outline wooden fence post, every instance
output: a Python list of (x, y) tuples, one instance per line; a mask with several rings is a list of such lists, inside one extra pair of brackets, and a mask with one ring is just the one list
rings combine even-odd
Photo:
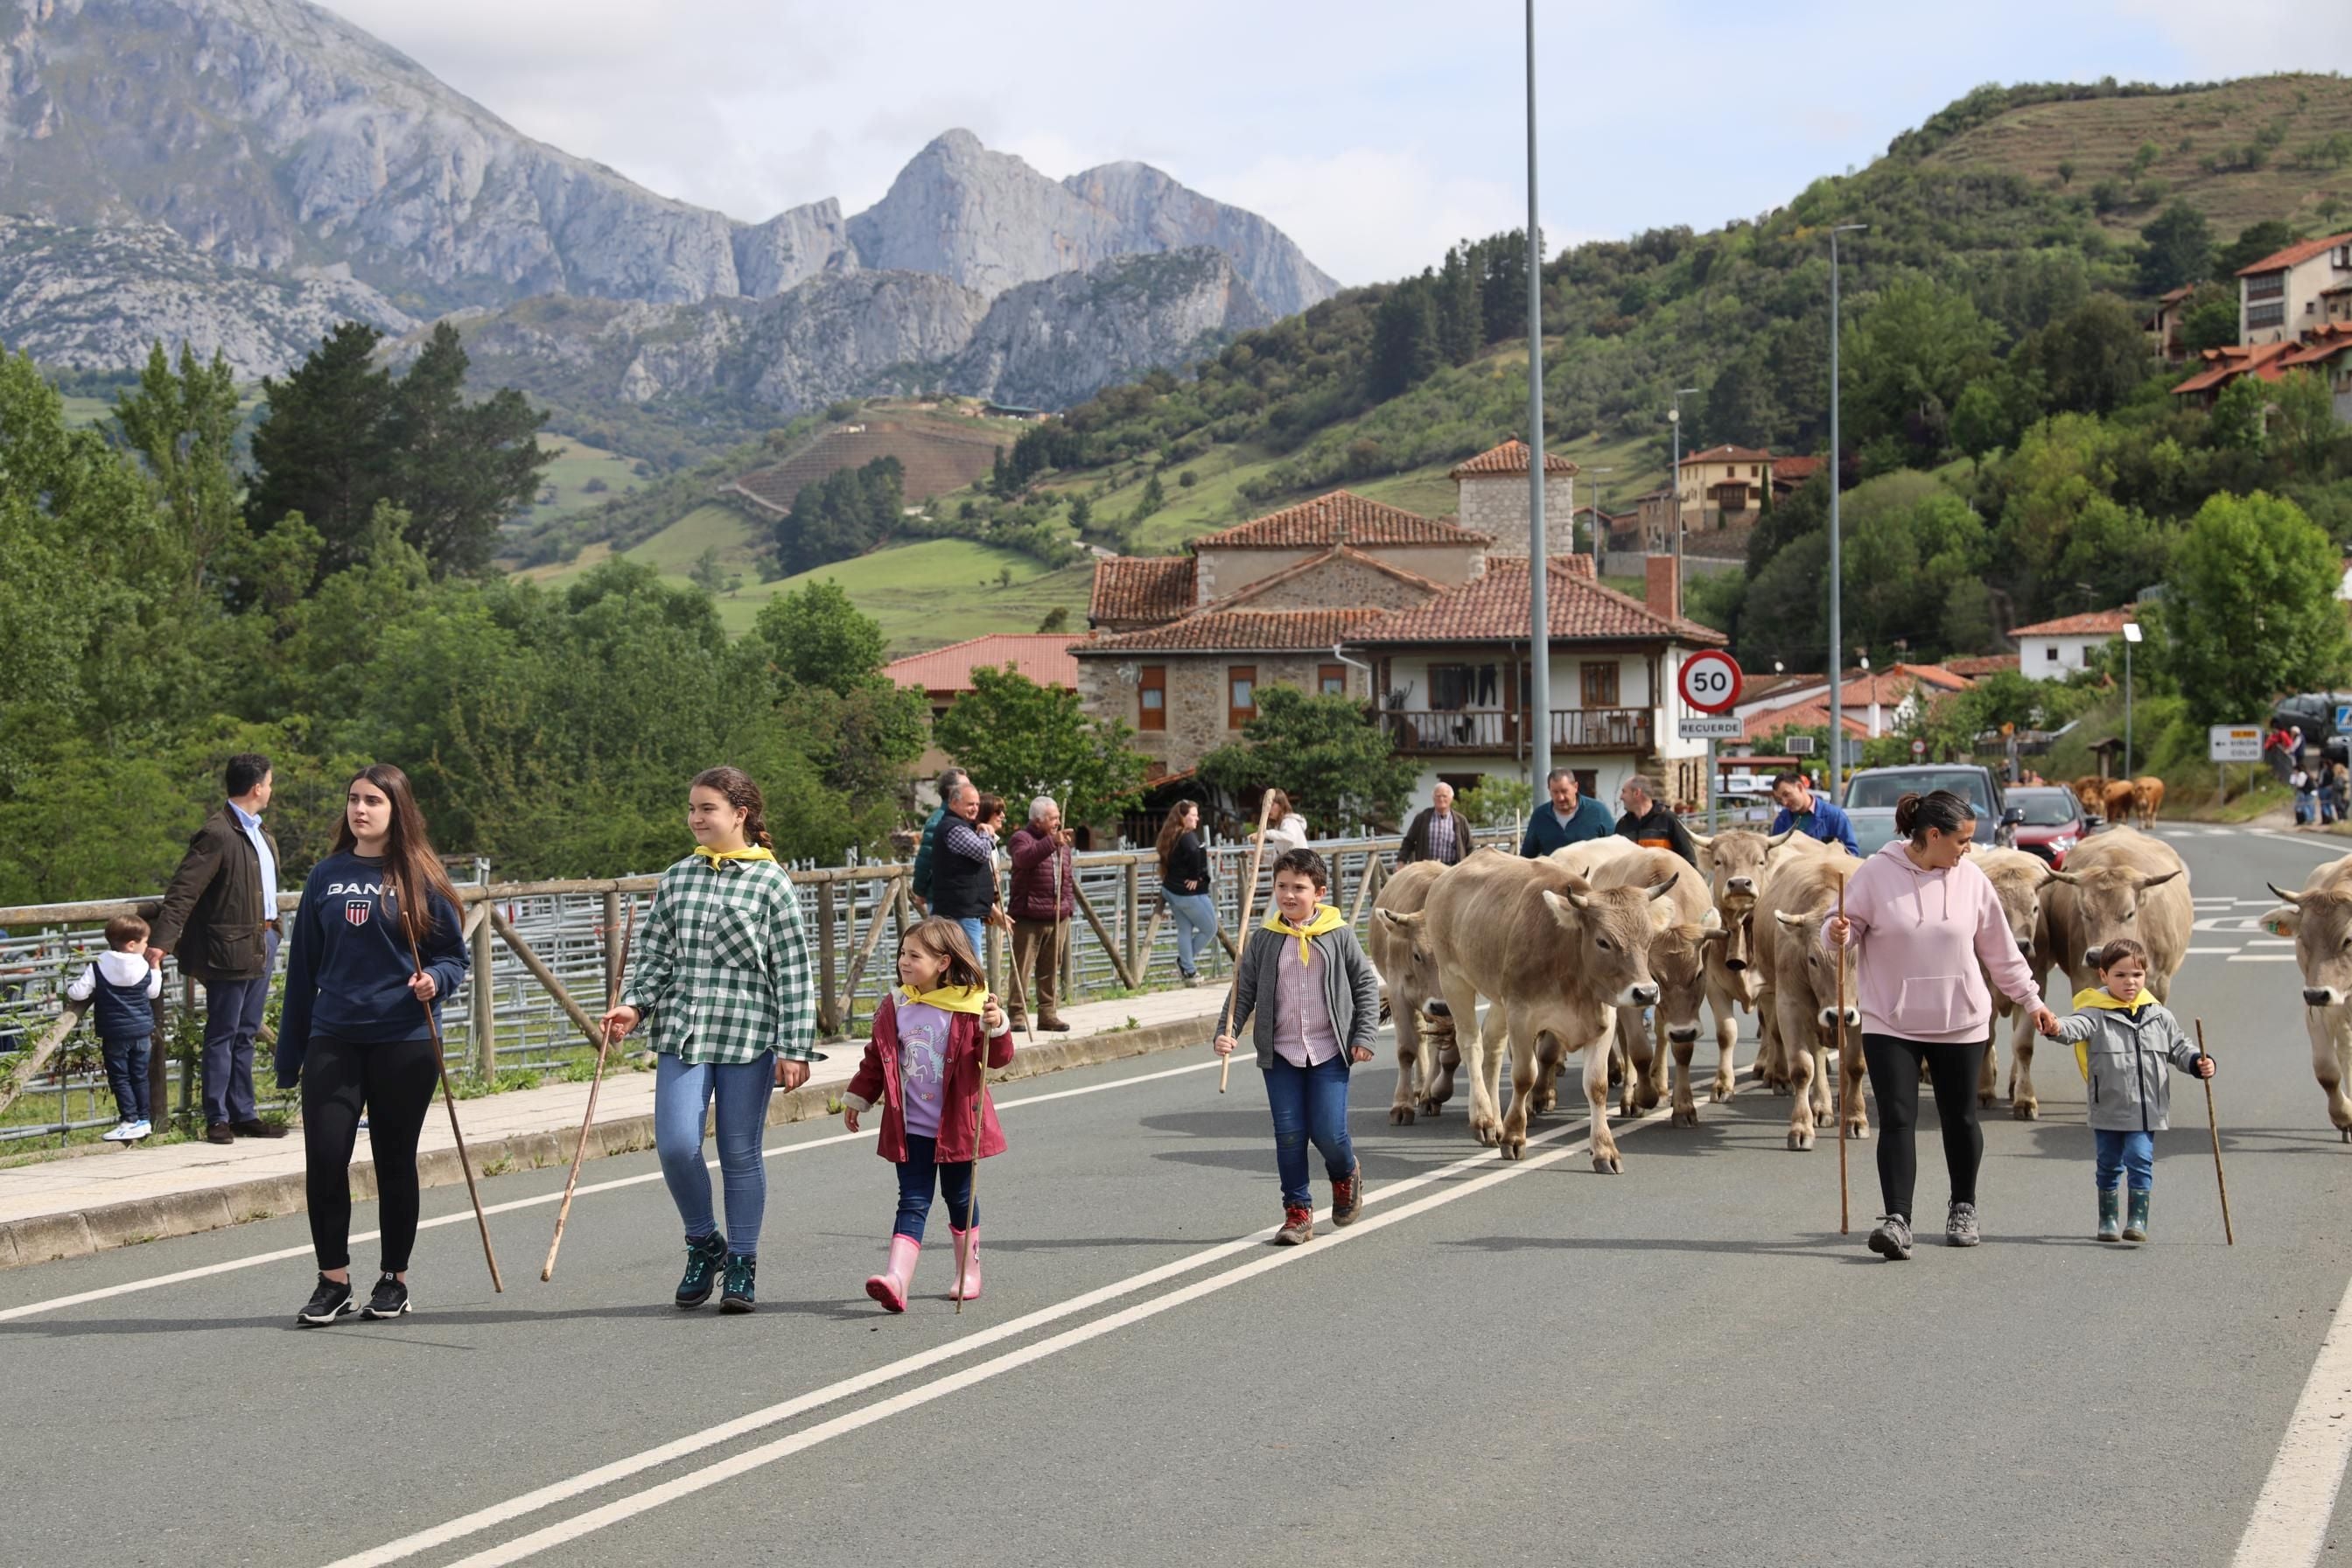
[(470, 1023), (476, 1072), (486, 1083), (495, 1079), (497, 1069), (494, 1009), (494, 933), (487, 915), (491, 906), (487, 898), (476, 907), (470, 973)]
[(841, 1033), (842, 1026), (835, 971), (837, 957), (835, 884), (829, 877), (818, 884), (817, 896), (820, 986), (819, 1024), (821, 1033), (827, 1036)]
[(1123, 939), (1129, 973), (1139, 981), (1143, 971), (1141, 952), (1139, 943), (1140, 933), (1140, 882), (1139, 863), (1130, 857), (1123, 868)]

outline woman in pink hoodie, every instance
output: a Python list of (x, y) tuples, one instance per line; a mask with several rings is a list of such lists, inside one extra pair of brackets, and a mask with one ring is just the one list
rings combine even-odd
[(1912, 1246), (1910, 1221), (1916, 1171), (1915, 1137), (1922, 1063), (1931, 1067), (1951, 1189), (1946, 1238), (1952, 1247), (1973, 1247), (1979, 1241), (1974, 1188), (1983, 1149), (1975, 1094), (1983, 1053), (1990, 1044), (1992, 1006), (1978, 963), (2040, 1028), (2053, 1024), (2028, 964), (2019, 952), (1990, 879), (1966, 858), (1976, 825), (1973, 805), (1950, 791), (1903, 795), (1895, 816), (1897, 837), (1867, 860), (1847, 883), (1844, 918), (1832, 917), (1823, 931), (1832, 946), (1856, 945), (1864, 1052), (1883, 1125), (1877, 1163), (1885, 1211), (1867, 1245), (1892, 1261), (1909, 1258)]

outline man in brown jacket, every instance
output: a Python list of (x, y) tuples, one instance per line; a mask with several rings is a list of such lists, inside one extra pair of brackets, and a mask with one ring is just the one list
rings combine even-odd
[(209, 1142), (228, 1144), (236, 1135), (282, 1138), (286, 1129), (259, 1120), (253, 1077), (253, 1055), (279, 943), (278, 915), (278, 847), (260, 819), (273, 791), (269, 760), (254, 752), (231, 757), (224, 777), (226, 800), (197, 830), (159, 906), (148, 913), (152, 928), (148, 958), (154, 964), (176, 952), (182, 971), (205, 984), (206, 1005), (202, 1093)]

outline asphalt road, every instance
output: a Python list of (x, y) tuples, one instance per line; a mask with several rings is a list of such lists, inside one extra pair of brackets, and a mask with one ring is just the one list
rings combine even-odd
[[(490, 1294), (461, 1187), (433, 1192), (412, 1279), (420, 1310), (399, 1322), (292, 1329), (311, 1278), (298, 1217), (0, 1275), (0, 1460), (9, 1479), (0, 1562), (55, 1563), (2229, 1563), (2352, 1270), (2341, 1214), (2352, 1169), (2312, 1079), (2289, 952), (2251, 929), (2266, 878), (2294, 885), (2332, 847), (2280, 834), (2186, 831), (2202, 929), (2173, 1003), (2211, 1037), (2239, 1245), (2224, 1248), (2200, 1092), (2181, 1079), (2159, 1155), (2152, 1244), (2098, 1246), (2080, 1087), (2063, 1053), (2042, 1054), (2043, 1121), (1988, 1121), (1981, 1247), (1883, 1264), (1860, 1246), (1876, 1203), (1872, 1142), (1853, 1148), (1855, 1235), (1839, 1237), (1835, 1141), (1804, 1155), (1782, 1147), (1786, 1102), (1748, 1087), (1691, 1131), (1621, 1122), (1625, 1174), (1592, 1173), (1577, 1117), (1542, 1118), (1528, 1162), (1507, 1166), (1469, 1142), (1459, 1097), (1437, 1122), (1391, 1128), (1389, 1059), (1359, 1071), (1352, 1119), (1372, 1200), (1360, 1226), (1294, 1250), (1266, 1244), (1278, 1212), (1263, 1093), (1245, 1067), (1220, 1100), (1212, 1066), (1168, 1055), (1012, 1085), (1000, 1100), (1012, 1152), (982, 1170), (988, 1294), (954, 1316), (948, 1247), (926, 1248), (912, 1311), (888, 1318), (861, 1294), (881, 1260), (895, 1189), (871, 1142), (826, 1123), (777, 1131), (758, 1315), (680, 1314), (666, 1302), (679, 1264), (675, 1219), (648, 1156), (591, 1164), (553, 1284), (537, 1282), (561, 1172), (487, 1180), (509, 1290)], [(1932, 1222), (1946, 1194), (1934, 1137), (1923, 1140), (1919, 1209)]]

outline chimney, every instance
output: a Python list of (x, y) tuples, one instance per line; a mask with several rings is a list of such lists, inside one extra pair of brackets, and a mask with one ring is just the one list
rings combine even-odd
[(1652, 554), (1645, 557), (1645, 604), (1653, 614), (1670, 619), (1675, 618), (1678, 584), (1676, 558), (1670, 554)]

